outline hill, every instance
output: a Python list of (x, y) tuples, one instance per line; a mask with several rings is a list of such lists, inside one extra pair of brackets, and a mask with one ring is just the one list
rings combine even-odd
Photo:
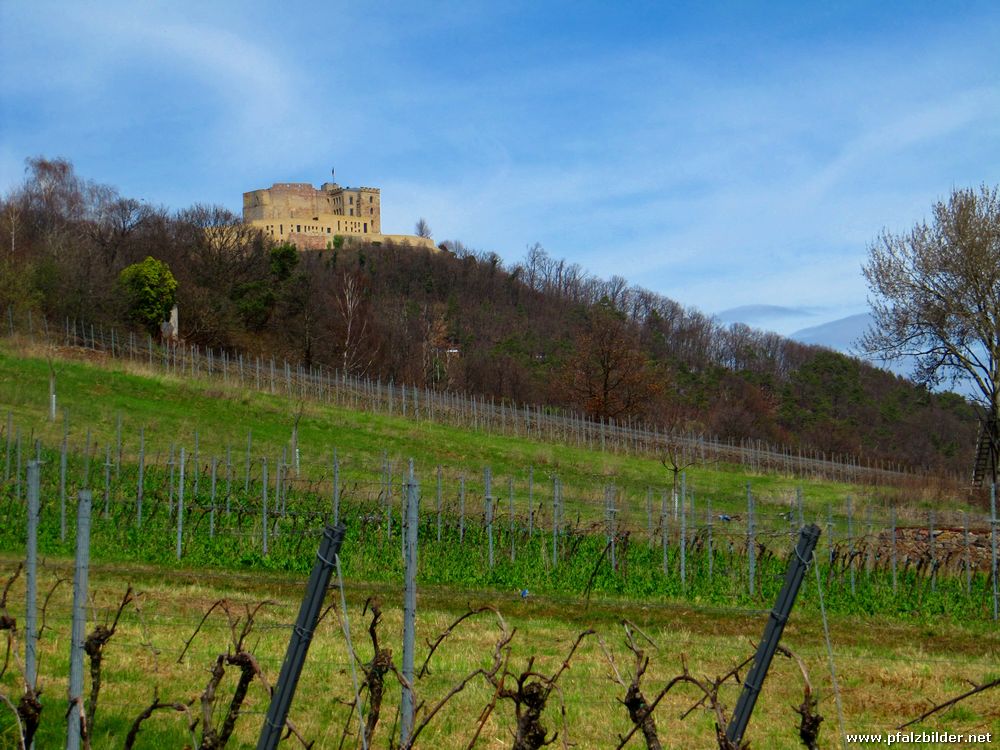
[(9, 225), (17, 216), (14, 249), (0, 269), (0, 305), (13, 317), (138, 327), (136, 317), (117, 281), (122, 269), (151, 255), (167, 264), (178, 281), (181, 334), (189, 344), (327, 367), (339, 372), (443, 392), (474, 393), (509, 404), (532, 404), (601, 421), (629, 421), (729, 440), (760, 440), (798, 450), (857, 455), (866, 461), (898, 462), (922, 470), (964, 475), (976, 440), (976, 417), (967, 402), (950, 394), (932, 394), (850, 357), (735, 324), (726, 327), (699, 312), (617, 277), (603, 281), (535, 246), (520, 263), (505, 265), (496, 254), (472, 252), (453, 241), (437, 253), (396, 246), (343, 248), (300, 253), (290, 246), (275, 245), (222, 209), (197, 206), (172, 214), (79, 179), (68, 162), (34, 160), (24, 187), (6, 199), (0, 215)]

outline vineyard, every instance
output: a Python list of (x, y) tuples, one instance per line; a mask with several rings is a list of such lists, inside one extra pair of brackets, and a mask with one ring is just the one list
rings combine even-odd
[[(135, 362), (115, 344), (118, 366), (0, 354), (5, 405), (0, 503), (4, 629), (9, 647), (0, 690), (14, 705), (27, 684), (40, 686), (39, 713), (0, 711), (0, 742), (16, 747), (20, 717), (36, 716), (36, 747), (58, 746), (64, 736), (74, 557), (79, 567), (80, 510), (86, 500), (91, 587), (86, 613), (89, 669), (84, 738), (94, 747), (247, 746), (257, 737), (319, 541), (328, 525), (345, 523), (340, 575), (329, 595), (290, 715), (291, 743), (320, 747), (441, 747), (506, 746), (531, 737), (584, 747), (707, 746), (730, 715), (762, 626), (780, 590), (801, 527), (814, 523), (823, 532), (783, 642), (790, 652), (776, 661), (747, 736), (757, 747), (801, 747), (822, 722), (825, 748), (846, 731), (895, 726), (974, 684), (983, 691), (926, 725), (997, 730), (1000, 719), (986, 689), (997, 677), (996, 507), (914, 500), (883, 484), (883, 469), (850, 463), (828, 470), (775, 448), (742, 446), (725, 462), (722, 445), (692, 436), (643, 438), (639, 426), (589, 425), (562, 415), (563, 433), (537, 411), (476, 403), (358, 384), (339, 390), (317, 374), (311, 396), (286, 367), (289, 391), (248, 382), (250, 367), (205, 365), (169, 349)], [(418, 589), (416, 683), (399, 674), (402, 587), (409, 549), (419, 550), (413, 576)], [(28, 574), (19, 564), (33, 547), (38, 563), (31, 582), (41, 609), (29, 618)], [(416, 722), (401, 736), (401, 698), (410, 689)], [(30, 632), (38, 633), (35, 667), (22, 658)], [(28, 341), (18, 345), (38, 352), (67, 352)]]

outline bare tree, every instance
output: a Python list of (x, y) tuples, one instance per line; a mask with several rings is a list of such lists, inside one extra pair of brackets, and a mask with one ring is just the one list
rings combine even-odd
[(432, 238), (432, 231), (429, 225), (425, 219), (422, 217), (418, 219), (415, 225), (415, 235), (422, 238)]
[(588, 327), (576, 341), (575, 352), (566, 365), (560, 387), (593, 418), (620, 418), (635, 414), (662, 390), (654, 368), (644, 352), (635, 330), (621, 314), (606, 305), (600, 305), (593, 310)]
[(12, 191), (8, 196), (5, 202), (5, 212), (10, 232), (10, 253), (12, 257), (15, 254), (17, 231), (20, 224), (24, 205), (23, 196)]
[(885, 230), (871, 246), (863, 272), (869, 286), (874, 326), (859, 342), (864, 351), (890, 359), (909, 356), (916, 358), (916, 378), (927, 385), (936, 385), (945, 380), (972, 380), (976, 400), (983, 410), (984, 435), (989, 436), (992, 479), (996, 481), (1000, 437), (996, 427), (1000, 412), (1000, 219), (1000, 192), (984, 185), (977, 189), (954, 190), (947, 202), (940, 201), (933, 207), (931, 223), (922, 222), (908, 232), (897, 236)]
[(342, 345), (341, 364), (343, 372), (358, 375), (364, 375), (374, 362), (374, 354), (366, 346), (367, 342), (370, 307), (364, 278), (359, 274), (344, 273), (341, 288), (336, 296), (336, 305), (341, 317), (342, 329)]
[(679, 442), (672, 442), (668, 446), (660, 462), (671, 475), (672, 483), (672, 499), (676, 509), (679, 497), (679, 476), (690, 467), (698, 465), (698, 458), (692, 453), (688, 453)]

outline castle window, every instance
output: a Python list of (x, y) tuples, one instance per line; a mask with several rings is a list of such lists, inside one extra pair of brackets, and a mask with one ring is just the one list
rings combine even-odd
[(354, 213), (353, 209), (349, 209), (349, 215), (353, 216), (354, 214)]
[(366, 223), (368, 222), (364, 223), (364, 232), (367, 233), (368, 229), (368, 224)]
[(373, 208), (370, 208), (370, 215), (373, 215)]
[(279, 227), (279, 234), (282, 234), (283, 236), (283, 224), (280, 224)]
[(369, 203), (371, 204), (373, 201), (373, 197), (371, 196), (369, 196)]
[(296, 232), (301, 232), (301, 225), (296, 225)]
[(331, 231), (330, 227), (327, 227), (326, 229), (326, 233), (329, 234), (331, 233)]

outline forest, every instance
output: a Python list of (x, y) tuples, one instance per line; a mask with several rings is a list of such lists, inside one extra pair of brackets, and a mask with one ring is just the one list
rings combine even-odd
[(28, 158), (24, 183), (0, 201), (0, 230), (7, 246), (0, 255), (0, 307), (47, 317), (142, 327), (123, 287), (123, 270), (150, 257), (165, 263), (176, 280), (181, 335), (188, 343), (280, 357), (420, 387), (476, 393), (497, 399), (576, 411), (601, 419), (631, 419), (665, 428), (735, 439), (754, 439), (963, 476), (969, 471), (977, 434), (977, 416), (969, 402), (954, 393), (937, 393), (852, 357), (738, 324), (724, 325), (706, 314), (615, 276), (603, 280), (535, 245), (518, 262), (505, 262), (496, 252), (471, 250), (455, 239), (442, 242), (437, 253), (394, 245), (368, 246), (337, 241), (324, 251), (298, 252), (294, 247), (272, 243), (224, 207), (198, 205), (176, 211), (148, 204), (77, 175), (69, 160)]

